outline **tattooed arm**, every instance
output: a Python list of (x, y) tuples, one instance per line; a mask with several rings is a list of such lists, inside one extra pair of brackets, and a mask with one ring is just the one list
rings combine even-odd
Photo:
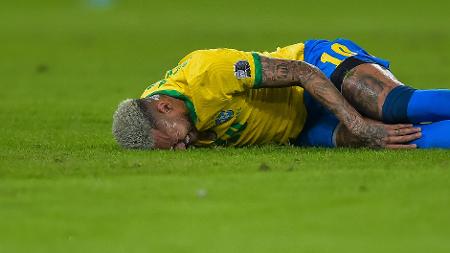
[[(414, 145), (404, 144), (420, 137), (419, 129), (414, 128), (410, 125), (392, 125), (376, 124), (363, 118), (346, 100), (325, 75), (316, 67), (305, 62), (290, 60), (272, 58), (260, 56), (262, 68), (262, 80), (261, 87), (285, 87), (299, 85), (307, 91), (319, 102), (332, 112), (349, 131), (352, 134), (358, 138), (365, 146), (374, 147), (403, 148), (401, 147), (414, 148)], [(393, 139), (390, 137), (403, 137)]]

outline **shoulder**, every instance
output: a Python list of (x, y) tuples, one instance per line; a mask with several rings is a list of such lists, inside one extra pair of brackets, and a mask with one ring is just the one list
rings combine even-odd
[(206, 49), (196, 50), (190, 53), (180, 60), (180, 63), (184, 62), (190, 59), (200, 60), (207, 59), (214, 61), (214, 60), (218, 60), (225, 59), (228, 57), (234, 57), (237, 55), (244, 55), (249, 53), (247, 52), (246, 52), (234, 49), (226, 48), (217, 48), (215, 49)]
[(305, 43), (297, 43), (288, 46), (282, 47), (278, 47), (276, 51), (272, 52), (263, 52), (262, 54), (270, 57), (286, 59), (295, 60), (303, 60), (304, 56)]
[(247, 53), (233, 49), (223, 48), (219, 48), (217, 49), (211, 49), (197, 50), (192, 52), (186, 56), (181, 60), (179, 64), (186, 66), (186, 72), (193, 74), (200, 75), (212, 72), (220, 71), (224, 69), (232, 69), (235, 63), (241, 60), (245, 60), (249, 58)]

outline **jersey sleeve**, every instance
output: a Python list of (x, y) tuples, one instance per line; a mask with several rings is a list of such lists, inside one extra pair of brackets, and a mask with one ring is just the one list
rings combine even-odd
[(246, 90), (259, 87), (262, 79), (262, 75), (260, 57), (258, 53), (244, 52), (232, 49), (211, 49), (209, 50), (199, 50), (191, 53), (183, 58), (176, 67), (166, 72), (164, 79), (154, 83), (147, 87), (141, 97), (146, 97), (153, 94), (160, 94), (167, 90), (175, 91), (182, 94), (195, 95), (191, 93), (220, 93), (229, 95), (242, 92)]
[(196, 90), (207, 90), (214, 93), (221, 93), (229, 95), (242, 92), (246, 90), (259, 87), (262, 78), (260, 58), (257, 53), (244, 52), (231, 49), (214, 49), (210, 50), (202, 50), (194, 52), (191, 57), (184, 60), (189, 61), (184, 70), (184, 76), (191, 89)]

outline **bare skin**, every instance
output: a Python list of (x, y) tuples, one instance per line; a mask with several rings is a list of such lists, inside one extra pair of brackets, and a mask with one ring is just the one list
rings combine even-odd
[(387, 96), (391, 90), (400, 85), (403, 84), (397, 80), (390, 71), (376, 64), (365, 63), (367, 64), (362, 64), (352, 69), (346, 76), (343, 81), (342, 88), (342, 93), (347, 100), (360, 112), (371, 119), (382, 120), (382, 107)]
[[(386, 98), (390, 91), (396, 87), (403, 84), (396, 79), (390, 71), (376, 64), (366, 63), (368, 64), (362, 64), (352, 69), (346, 76), (343, 81), (342, 88), (342, 93), (344, 96), (355, 108), (366, 116), (379, 121), (382, 121), (382, 108)], [(360, 147), (364, 145), (360, 140), (344, 127), (339, 125), (336, 131), (336, 142), (338, 146), (351, 147)], [(406, 134), (405, 129), (399, 130)], [(398, 146), (398, 148), (403, 148), (402, 146)]]
[[(337, 127), (335, 131), (335, 139), (337, 147), (352, 147), (354, 148), (367, 147), (366, 143), (350, 132), (347, 128), (340, 123)], [(412, 135), (417, 134), (414, 130), (409, 127), (401, 128), (387, 130), (391, 132), (391, 136), (387, 137), (389, 143), (388, 148), (393, 149), (406, 149), (411, 148), (406, 145), (396, 144), (394, 143), (400, 143), (402, 140), (402, 136)], [(365, 119), (371, 121), (375, 124), (382, 124), (382, 122), (377, 121), (369, 119)]]
[(198, 134), (194, 126), (189, 120), (188, 111), (183, 101), (169, 96), (162, 95), (155, 99), (143, 99), (147, 112), (152, 119), (154, 119), (154, 125), (151, 131), (151, 135), (153, 136), (156, 149), (186, 149), (191, 144), (195, 142), (198, 138)]
[(262, 72), (263, 75), (261, 87), (286, 87), (299, 85), (307, 91), (318, 101), (333, 113), (340, 121), (343, 127), (347, 129), (349, 133), (358, 139), (358, 143), (367, 147), (378, 148), (416, 148), (416, 145), (408, 143), (421, 137), (420, 128), (415, 128), (409, 124), (388, 125), (365, 119), (360, 113), (353, 108), (329, 80), (324, 75), (319, 69), (305, 62), (281, 59), (270, 58), (261, 56)]

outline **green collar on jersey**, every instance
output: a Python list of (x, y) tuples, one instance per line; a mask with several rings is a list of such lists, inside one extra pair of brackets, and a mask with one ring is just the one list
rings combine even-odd
[(189, 112), (190, 117), (194, 124), (197, 122), (197, 115), (194, 106), (192, 102), (188, 97), (181, 93), (175, 90), (161, 90), (150, 94), (146, 97), (149, 97), (157, 94), (170, 96), (175, 98), (183, 100)]

